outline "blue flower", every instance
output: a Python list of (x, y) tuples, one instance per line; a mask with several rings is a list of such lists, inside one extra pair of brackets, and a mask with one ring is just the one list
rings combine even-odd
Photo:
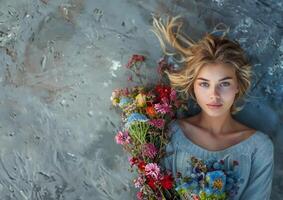
[(122, 107), (128, 104), (129, 103), (133, 102), (132, 101), (129, 97), (121, 97), (120, 99), (119, 106)]
[(213, 164), (217, 161), (216, 160), (215, 158), (210, 158), (206, 160), (205, 159), (204, 163), (207, 167), (208, 169), (212, 168)]
[(148, 119), (145, 115), (138, 113), (132, 113), (127, 119), (127, 121), (125, 125), (127, 128), (134, 122), (144, 122), (148, 121)]
[(220, 163), (216, 162), (213, 164), (213, 168), (219, 170), (221, 167)]
[[(226, 176), (223, 171), (218, 170), (216, 171), (208, 172), (206, 175), (206, 180), (208, 184), (207, 191), (205, 192), (208, 192), (219, 194), (223, 192), (224, 192), (226, 181)], [(207, 193), (209, 194), (211, 193)]]

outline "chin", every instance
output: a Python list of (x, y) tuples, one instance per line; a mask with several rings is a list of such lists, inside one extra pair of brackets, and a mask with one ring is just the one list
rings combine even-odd
[(223, 115), (225, 113), (221, 112), (210, 112), (204, 111), (208, 116), (213, 117), (218, 117)]
[(225, 114), (230, 113), (230, 110), (228, 109), (221, 109), (217, 110), (203, 109), (203, 113), (204, 112), (209, 116), (214, 117), (218, 117), (223, 115), (227, 115)]

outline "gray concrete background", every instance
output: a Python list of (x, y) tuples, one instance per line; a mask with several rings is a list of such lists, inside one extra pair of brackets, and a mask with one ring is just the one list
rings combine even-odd
[(230, 0), (175, 0), (169, 1), (126, 0), (0, 0), (0, 120), (0, 200), (70, 200), (135, 199), (135, 191), (131, 183), (131, 175), (128, 171), (127, 156), (114, 141), (114, 135), (119, 128), (120, 121), (119, 114), (111, 108), (110, 96), (113, 89), (126, 86), (129, 73), (124, 66), (132, 53), (144, 54), (148, 59), (144, 71), (148, 82), (154, 82), (155, 78), (156, 63), (162, 54), (157, 39), (149, 30), (151, 26), (151, 14), (182, 14), (185, 18), (185, 31), (197, 41), (205, 32), (210, 32), (217, 23), (222, 22), (231, 27), (230, 36), (239, 41), (250, 57), (254, 67), (255, 75), (249, 101), (243, 111), (237, 115), (239, 120), (270, 135), (275, 145), (275, 170), (272, 199), (283, 199), (283, 175), (283, 111), (282, 107), (283, 93), (283, 38), (283, 3), (279, 0), (234, 1)]

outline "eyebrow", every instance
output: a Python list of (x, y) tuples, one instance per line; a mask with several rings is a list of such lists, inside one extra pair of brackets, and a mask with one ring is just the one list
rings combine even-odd
[[(232, 77), (225, 77), (221, 79), (218, 81), (229, 80), (227, 79), (232, 79)], [(198, 78), (196, 79), (198, 80), (208, 81), (210, 80), (200, 77)]]

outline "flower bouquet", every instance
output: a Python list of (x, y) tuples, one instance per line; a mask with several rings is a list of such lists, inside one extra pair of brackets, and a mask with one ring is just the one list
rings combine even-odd
[[(142, 86), (135, 86), (130, 88), (116, 89), (112, 92), (111, 100), (113, 105), (119, 108), (122, 114), (122, 121), (123, 123), (122, 130), (118, 131), (115, 137), (116, 142), (122, 146), (130, 155), (129, 160), (131, 171), (137, 171), (137, 177), (133, 181), (135, 187), (140, 189), (137, 195), (137, 199), (177, 199), (178, 192), (175, 189), (174, 180), (172, 174), (161, 167), (160, 162), (165, 152), (165, 146), (168, 142), (167, 131), (167, 125), (176, 115), (178, 109), (186, 109), (186, 107), (174, 89), (173, 90), (161, 77), (156, 85)], [(146, 58), (141, 55), (133, 55), (126, 67), (134, 72), (140, 78), (140, 68)], [(166, 67), (171, 67), (166, 63), (163, 57), (158, 64), (158, 71), (160, 75)], [(127, 80), (133, 80), (132, 77)]]
[(179, 173), (176, 181), (178, 186), (175, 188), (182, 199), (189, 200), (221, 200), (232, 199), (236, 195), (239, 188), (239, 184), (244, 180), (239, 178), (239, 174), (238, 167), (239, 164), (235, 159), (229, 169), (225, 168), (225, 164), (224, 160), (216, 160), (214, 157), (204, 161), (192, 156), (191, 159), (191, 171), (190, 175), (184, 177)]
[[(115, 89), (112, 93), (111, 100), (113, 105), (118, 108), (121, 113), (123, 125), (115, 136), (116, 143), (122, 146), (125, 151), (129, 153), (129, 162), (131, 171), (137, 172), (137, 176), (133, 181), (134, 186), (139, 189), (137, 195), (137, 199), (162, 200), (168, 199), (172, 200), (176, 199), (195, 200), (222, 200), (231, 199), (237, 192), (240, 181), (237, 175), (237, 161), (233, 161), (233, 168), (228, 170), (224, 166), (224, 161), (212, 159), (203, 161), (194, 157), (190, 158), (192, 170), (190, 175), (184, 176), (179, 173), (175, 180), (170, 170), (169, 172), (161, 166), (161, 160), (165, 154), (165, 149), (166, 145), (169, 141), (168, 134), (168, 124), (176, 117), (178, 112), (181, 112), (187, 109), (186, 102), (174, 89), (170, 87), (167, 80), (162, 75), (166, 69), (171, 70), (174, 65), (164, 58), (160, 59), (157, 69), (160, 76), (158, 83), (155, 85), (149, 85), (145, 86), (142, 82), (142, 77), (140, 73), (141, 67), (144, 63), (145, 57), (141, 55), (133, 55), (126, 66), (129, 69), (138, 77), (141, 84), (130, 88)], [(129, 81), (133, 81), (132, 75), (129, 79)]]

